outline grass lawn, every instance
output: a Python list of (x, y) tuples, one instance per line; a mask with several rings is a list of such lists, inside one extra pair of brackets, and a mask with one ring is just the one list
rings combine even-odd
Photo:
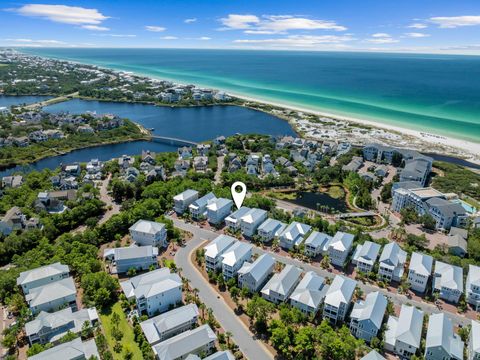
[(297, 194), (294, 192), (285, 193), (281, 192), (269, 192), (267, 195), (274, 198), (281, 200), (294, 200), (297, 198)]
[[(103, 326), (108, 345), (113, 355), (113, 359), (123, 360), (124, 358), (125, 349), (128, 349), (133, 352), (133, 360), (142, 360), (143, 358), (141, 351), (137, 344), (134, 340), (134, 336), (133, 329), (130, 324), (127, 320), (119, 302), (115, 303), (110, 311), (105, 311), (100, 314), (101, 321)], [(123, 333), (123, 337), (121, 341), (120, 341), (123, 346), (123, 349), (121, 353), (116, 353), (113, 349), (116, 341), (111, 334), (112, 328), (112, 324), (111, 320), (113, 313), (117, 313), (120, 317), (119, 330)]]
[(332, 198), (337, 199), (344, 198), (345, 196), (345, 192), (343, 188), (339, 186), (337, 186), (333, 185), (335, 186), (330, 186), (328, 190), (328, 193)]

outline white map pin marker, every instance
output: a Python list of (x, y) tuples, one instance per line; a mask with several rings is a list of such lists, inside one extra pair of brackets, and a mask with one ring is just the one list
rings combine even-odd
[[(233, 199), (238, 210), (241, 207), (246, 195), (246, 185), (242, 182), (236, 181), (231, 187), (231, 191)], [(241, 191), (237, 193), (237, 187), (241, 187)]]

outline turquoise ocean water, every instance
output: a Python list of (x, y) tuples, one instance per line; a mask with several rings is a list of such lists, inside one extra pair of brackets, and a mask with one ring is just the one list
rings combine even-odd
[(246, 96), (340, 115), (350, 116), (396, 126), (480, 142), (480, 57), (438, 55), (363, 53), (263, 51), (228, 50), (157, 49), (29, 49), (30, 53), (97, 65), (185, 83), (189, 83), (221, 89)]

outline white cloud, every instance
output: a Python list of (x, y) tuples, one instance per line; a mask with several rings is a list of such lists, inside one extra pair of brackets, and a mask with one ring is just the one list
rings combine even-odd
[(429, 27), (425, 24), (419, 23), (415, 23), (408, 25), (407, 28), (419, 29), (423, 29)]
[(43, 39), (37, 40), (25, 38), (15, 38), (13, 39), (1, 39), (2, 43), (8, 46), (29, 47), (51, 47), (53, 46), (58, 47), (62, 47), (73, 46), (75, 45), (70, 45), (62, 41), (47, 39)]
[(152, 32), (162, 32), (166, 30), (166, 28), (165, 27), (157, 26), (145, 26), (145, 30)]
[(138, 35), (130, 34), (92, 34), (92, 35), (104, 37), (109, 37), (126, 38), (133, 38), (137, 36)]
[(364, 40), (367, 42), (377, 44), (386, 44), (395, 43), (399, 42), (399, 40), (392, 38), (390, 34), (384, 33), (376, 33), (371, 35), (371, 38)]
[(202, 36), (203, 37), (199, 37), (198, 40), (205, 41), (211, 40), (211, 38), (210, 37)]
[(108, 31), (111, 30), (107, 27), (100, 26), (96, 25), (82, 25), (81, 28), (94, 31)]
[(431, 35), (429, 34), (422, 33), (416, 32), (411, 32), (409, 33), (405, 33), (405, 36), (412, 38), (423, 38), (428, 37)]
[(197, 20), (197, 18), (187, 18), (189, 19), (185, 19), (184, 22), (185, 23), (189, 24), (192, 23), (196, 22)]
[(29, 43), (48, 44), (65, 44), (64, 42), (56, 40), (37, 40), (22, 38), (19, 38), (15, 39), (3, 39), (3, 40), (11, 42), (25, 43)]
[(219, 20), (225, 26), (219, 30), (245, 30), (245, 33), (250, 34), (284, 34), (291, 30), (325, 30), (344, 31), (348, 28), (339, 25), (334, 21), (315, 19), (311, 19), (302, 17), (298, 17), (290, 15), (265, 15), (261, 17), (254, 15), (246, 14), (248, 15), (230, 14), (226, 17)]
[(476, 26), (480, 25), (480, 16), (456, 16), (452, 17), (433, 17), (428, 20), (437, 25), (441, 28), (453, 28), (465, 26)]
[(267, 45), (277, 47), (309, 48), (314, 47), (319, 45), (330, 44), (340, 44), (351, 41), (355, 40), (353, 37), (349, 36), (323, 35), (319, 36), (305, 35), (293, 35), (281, 38), (261, 39), (242, 39), (234, 40), (234, 43), (238, 44), (257, 45)]
[(370, 35), (375, 38), (379, 38), (392, 37), (389, 34), (385, 33), (377, 33)]
[(31, 4), (30, 4), (27, 4), (19, 8), (14, 9), (12, 10), (23, 16), (37, 17), (55, 22), (78, 25), (90, 24), (97, 25), (109, 18), (101, 13), (96, 9), (91, 9), (79, 7), (62, 5)]
[(179, 38), (175, 36), (164, 36), (159, 39), (164, 40), (176, 40)]

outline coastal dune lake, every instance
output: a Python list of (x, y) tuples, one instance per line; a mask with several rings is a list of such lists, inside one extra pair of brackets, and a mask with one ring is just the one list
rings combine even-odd
[[(248, 134), (285, 135), (295, 135), (294, 131), (287, 122), (271, 115), (247, 108), (232, 106), (179, 107), (175, 108), (141, 104), (108, 102), (90, 101), (75, 99), (45, 107), (44, 111), (55, 112), (68, 112), (72, 114), (77, 114), (89, 111), (101, 114), (109, 113), (133, 120), (147, 128), (154, 128), (153, 134), (161, 136), (172, 137), (199, 142), (210, 140), (220, 135), (229, 136), (238, 133)], [(167, 152), (176, 151), (177, 147), (161, 143), (148, 141), (136, 141), (116, 144), (104, 145), (76, 150), (64, 155), (49, 157), (27, 166), (20, 166), (2, 171), (0, 171), (0, 176), (6, 176), (19, 171), (40, 170), (47, 168), (52, 169), (58, 167), (61, 163), (86, 162), (93, 158), (104, 161), (124, 155), (134, 155), (139, 154), (144, 150), (149, 150), (155, 152)]]

